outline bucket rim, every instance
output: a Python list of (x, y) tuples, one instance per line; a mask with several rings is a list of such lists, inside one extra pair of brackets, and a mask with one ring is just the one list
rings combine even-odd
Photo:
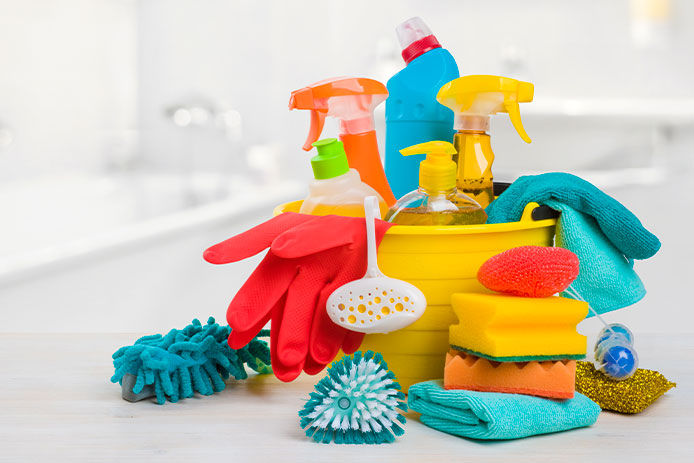
[[(538, 220), (532, 219), (532, 213), (536, 208), (540, 207), (538, 203), (532, 202), (526, 205), (519, 221), (514, 222), (491, 224), (465, 225), (442, 226), (414, 225), (398, 225), (389, 229), (386, 234), (393, 236), (402, 235), (406, 236), (417, 235), (455, 235), (478, 234), (500, 233), (551, 227), (556, 225), (557, 219), (553, 218)], [(273, 216), (290, 211), (298, 211), (302, 202), (300, 199), (277, 205), (273, 211)]]

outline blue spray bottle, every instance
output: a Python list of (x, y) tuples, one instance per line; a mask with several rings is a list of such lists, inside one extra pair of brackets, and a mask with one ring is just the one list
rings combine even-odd
[(389, 96), (386, 102), (386, 137), (385, 172), (395, 197), (399, 198), (419, 187), (419, 163), (424, 160), (424, 155), (402, 156), (399, 151), (410, 146), (434, 140), (451, 140), (454, 134), (453, 124), (454, 114), (450, 109), (438, 103), (436, 99), (437, 92), (446, 83), (459, 77), (458, 67), (452, 55), (442, 47), (421, 18), (413, 17), (397, 26), (396, 31), (402, 49), (402, 56), (406, 63), (406, 67), (391, 78), (387, 83)]

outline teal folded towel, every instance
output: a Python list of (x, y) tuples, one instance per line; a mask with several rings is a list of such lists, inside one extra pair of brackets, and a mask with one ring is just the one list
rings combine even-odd
[(549, 173), (540, 175), (520, 177), (498, 198), (487, 207), (488, 223), (499, 223), (519, 220), (525, 206), (530, 202), (537, 202), (562, 212), (556, 228), (556, 245), (570, 250), (578, 256), (580, 264), (579, 275), (564, 296), (586, 300), (594, 310), (600, 314), (632, 305), (642, 299), (646, 292), (643, 284), (633, 268), (633, 259), (646, 259), (655, 254), (661, 246), (658, 238), (643, 227), (638, 218), (621, 204), (585, 180), (567, 173)]
[(660, 242), (657, 237), (644, 228), (638, 218), (619, 202), (609, 196), (587, 181), (568, 173), (548, 173), (540, 175), (520, 177), (501, 195), (486, 208), (489, 223), (499, 223), (519, 221), (524, 208), (530, 202), (545, 204), (545, 200), (554, 200), (594, 218), (603, 234), (625, 256), (630, 259), (646, 259), (651, 257), (660, 249)]
[[(603, 234), (594, 218), (555, 200), (545, 200), (544, 204), (562, 213), (557, 222), (555, 245), (573, 251), (579, 258), (579, 274), (569, 288), (562, 296), (587, 301), (595, 312), (601, 314), (626, 307), (636, 303), (645, 296), (646, 290), (641, 280), (633, 268), (634, 261), (625, 257)], [(594, 316), (589, 312), (588, 317)]]
[(440, 380), (419, 383), (409, 387), (408, 404), (411, 410), (421, 413), (420, 419), (423, 424), (446, 433), (473, 439), (488, 440), (506, 440), (562, 431), (592, 425), (596, 421), (601, 409), (597, 404), (580, 393), (575, 393), (574, 399), (562, 400), (547, 399), (526, 395), (470, 391), (464, 390), (444, 390)]

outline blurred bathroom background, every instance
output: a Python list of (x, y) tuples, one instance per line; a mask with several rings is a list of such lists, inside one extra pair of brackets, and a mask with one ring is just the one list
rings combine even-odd
[[(304, 196), (310, 175), (309, 154), (300, 149), (308, 131), (308, 113), (287, 111), (290, 91), (327, 77), (352, 74), (384, 81), (404, 66), (393, 28), (402, 20), (420, 15), (457, 60), (462, 74), (498, 74), (535, 82), (535, 101), (520, 108), (532, 145), (524, 144), (505, 117), (494, 119), (495, 178), (508, 181), (524, 173), (571, 171), (587, 178), (632, 209), (664, 244), (655, 258), (635, 264), (650, 294), (635, 306), (606, 316), (609, 321), (627, 323), (637, 332), (692, 332), (690, 285), (694, 279), (692, 233), (694, 113), (694, 3), (686, 0), (493, 1), (231, 0), (0, 0), (0, 330), (4, 332), (50, 331), (71, 332), (160, 332), (212, 315), (223, 321), (227, 305), (259, 258), (225, 267), (212, 267), (200, 258), (204, 248), (269, 218), (275, 204)], [(377, 113), (380, 143), (384, 137), (382, 104)], [(597, 331), (600, 326), (588, 320), (586, 331)], [(328, 123), (324, 135), (337, 133)]]

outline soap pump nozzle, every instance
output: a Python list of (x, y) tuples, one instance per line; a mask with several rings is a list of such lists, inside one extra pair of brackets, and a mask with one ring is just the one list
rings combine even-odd
[(447, 191), (456, 187), (456, 163), (452, 160), (452, 156), (458, 152), (452, 143), (444, 141), (432, 141), (415, 145), (399, 150), (401, 154), (406, 156), (420, 154), (426, 154), (426, 158), (420, 163), (419, 178), (419, 187), (428, 191)]

